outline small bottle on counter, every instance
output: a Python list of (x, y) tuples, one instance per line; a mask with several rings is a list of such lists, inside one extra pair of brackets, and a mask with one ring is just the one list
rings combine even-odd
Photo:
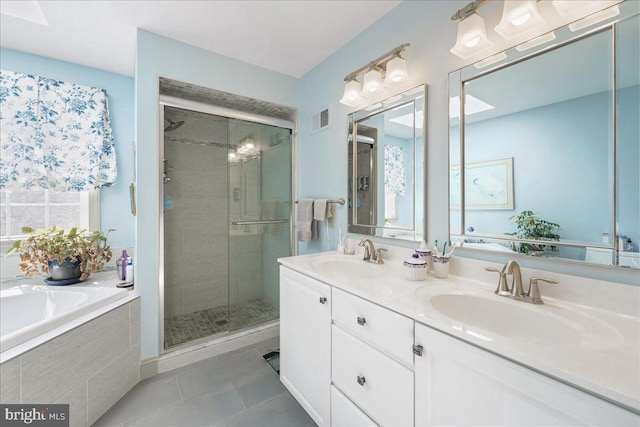
[(631, 239), (632, 238), (627, 238), (627, 239), (624, 246), (624, 251), (627, 252), (633, 252), (633, 243)]
[(134, 276), (133, 262), (132, 257), (128, 257), (127, 259), (126, 270), (125, 281), (128, 282), (133, 282)]

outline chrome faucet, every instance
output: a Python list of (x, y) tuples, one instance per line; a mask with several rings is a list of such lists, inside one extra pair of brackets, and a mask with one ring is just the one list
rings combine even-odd
[(378, 264), (384, 264), (383, 259), (381, 251), (387, 251), (387, 249), (381, 248), (376, 250), (372, 241), (368, 238), (364, 238), (360, 241), (359, 246), (364, 246), (364, 253), (363, 260), (366, 261)]
[[(538, 305), (543, 303), (540, 293), (538, 282), (543, 281), (547, 283), (554, 284), (560, 283), (554, 279), (535, 277), (531, 278), (528, 290), (525, 294), (522, 284), (522, 279), (520, 267), (517, 262), (513, 260), (509, 260), (501, 270), (491, 267), (486, 267), (485, 270), (499, 273), (499, 279), (498, 286), (495, 292), (498, 295)], [(511, 288), (507, 282), (507, 275), (512, 275)]]
[(506, 275), (511, 274), (512, 278), (511, 297), (515, 299), (521, 299), (525, 295), (523, 289), (522, 284), (522, 280), (521, 271), (518, 263), (513, 260), (509, 260), (506, 264), (504, 268)]

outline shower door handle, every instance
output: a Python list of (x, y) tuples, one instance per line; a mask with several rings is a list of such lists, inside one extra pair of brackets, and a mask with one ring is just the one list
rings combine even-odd
[(234, 221), (233, 220), (232, 225), (255, 225), (274, 224), (289, 223), (289, 219), (278, 219), (276, 220), (256, 220), (238, 221)]

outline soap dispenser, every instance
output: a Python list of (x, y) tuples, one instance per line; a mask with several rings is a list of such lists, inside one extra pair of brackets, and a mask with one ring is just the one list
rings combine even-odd
[(126, 273), (127, 261), (129, 257), (129, 256), (126, 251), (127, 250), (123, 250), (121, 255), (116, 261), (117, 269), (116, 269), (119, 281), (120, 280), (125, 280), (126, 278)]

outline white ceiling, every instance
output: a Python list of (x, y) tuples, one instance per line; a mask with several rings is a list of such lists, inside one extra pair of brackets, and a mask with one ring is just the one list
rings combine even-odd
[(0, 43), (2, 47), (89, 66), (126, 75), (133, 75), (136, 45), (136, 28), (140, 28), (252, 64), (299, 78), (403, 1), (370, 0), (348, 1), (328, 0), (276, 1), (59, 1), (50, 0), (37, 2), (48, 23), (44, 25), (4, 14), (14, 2), (1, 0)]

